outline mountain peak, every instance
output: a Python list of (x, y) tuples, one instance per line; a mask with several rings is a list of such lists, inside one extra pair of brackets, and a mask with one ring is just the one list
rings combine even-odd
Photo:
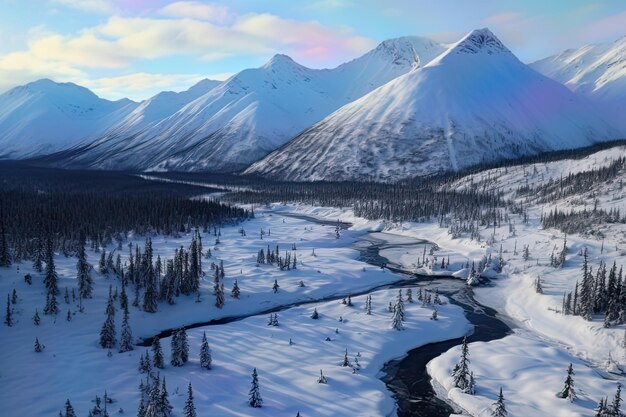
[(505, 52), (510, 52), (494, 34), (487, 28), (477, 29), (472, 31), (458, 42), (452, 49), (455, 49), (457, 52), (474, 54), (484, 52), (482, 53), (493, 54)]
[(264, 68), (271, 69), (289, 67), (300, 67), (300, 65), (295, 62), (292, 58), (287, 55), (283, 54), (276, 54), (262, 67)]

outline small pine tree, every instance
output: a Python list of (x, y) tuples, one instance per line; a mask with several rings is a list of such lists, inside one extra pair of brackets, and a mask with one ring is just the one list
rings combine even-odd
[(78, 256), (78, 260), (76, 266), (77, 272), (77, 276), (79, 291), (79, 295), (83, 298), (91, 298), (93, 290), (93, 280), (90, 273), (90, 266), (87, 262), (84, 244), (84, 240), (85, 239), (81, 238), (81, 243), (79, 244), (77, 256)]
[(557, 396), (564, 399), (568, 399), (572, 403), (576, 398), (576, 392), (575, 392), (573, 376), (575, 375), (572, 363), (569, 364), (567, 371), (567, 376), (565, 381), (563, 390)]
[(161, 369), (165, 369), (164, 361), (164, 357), (159, 337), (155, 337), (152, 342), (151, 349), (153, 353), (153, 364), (155, 368)]
[(313, 319), (317, 319), (319, 318), (319, 314), (316, 308), (314, 308), (314, 310), (312, 314), (311, 313), (311, 318)]
[(347, 348), (344, 353), (344, 357), (341, 366), (344, 367), (349, 367), (351, 365), (348, 358), (348, 353)]
[(107, 317), (101, 329), (100, 336), (100, 346), (106, 349), (110, 349), (114, 347), (116, 343), (116, 334), (114, 318), (115, 313), (115, 309), (112, 292), (112, 285), (109, 288), (109, 294), (106, 311)]
[(206, 332), (204, 332), (203, 335), (200, 352), (200, 366), (205, 369), (209, 370), (212, 366), (212, 359), (211, 350), (208, 343), (206, 336)]
[(163, 377), (160, 393), (159, 404), (161, 412), (160, 416), (166, 417), (170, 416), (173, 408), (170, 404), (168, 396), (168, 392), (166, 386), (165, 377)]
[(459, 388), (465, 392), (469, 387), (469, 379), (470, 375), (469, 366), (470, 361), (469, 358), (469, 352), (467, 340), (467, 337), (464, 337), (461, 349), (461, 357), (459, 362), (454, 368), (452, 376), (454, 381), (455, 387)]
[(38, 353), (42, 352), (44, 348), (44, 347), (39, 341), (37, 337), (34, 346), (34, 351)]
[(5, 317), (4, 323), (9, 327), (13, 327), (13, 314), (10, 301), (10, 297), (7, 293), (7, 303)]
[(238, 285), (237, 280), (235, 280), (233, 286), (231, 293), (231, 296), (236, 299), (239, 299), (240, 295), (240, 290)]
[(121, 340), (119, 352), (121, 353), (130, 351), (134, 349), (132, 341), (132, 333), (129, 322), (129, 314), (128, 309), (125, 309), (124, 312), (122, 327), (121, 332)]
[(320, 375), (317, 381), (318, 383), (323, 384), (327, 384), (327, 379), (323, 374), (323, 372), (320, 368)]
[(249, 392), (249, 405), (254, 408), (258, 408), (262, 406), (263, 401), (260, 392), (257, 369), (253, 368), (252, 377), (251, 388)]
[(493, 404), (494, 408), (491, 415), (493, 417), (507, 417), (508, 414), (504, 403), (504, 398), (502, 390), (502, 388), (500, 388), (499, 397), (498, 395), (498, 400)]
[(621, 416), (620, 407), (621, 409), (621, 385), (619, 382), (617, 385), (617, 390), (612, 403), (611, 407), (613, 411), (613, 414), (617, 417)]
[(188, 395), (183, 411), (183, 417), (197, 417), (197, 415), (193, 399), (193, 392), (191, 382), (189, 382), (188, 387)]
[(69, 399), (67, 399), (65, 405), (65, 413), (64, 417), (76, 417), (76, 415), (72, 405), (71, 404)]
[(33, 323), (38, 326), (39, 324), (40, 326), (40, 317), (38, 313), (38, 312), (37, 308), (36, 311), (33, 317)]

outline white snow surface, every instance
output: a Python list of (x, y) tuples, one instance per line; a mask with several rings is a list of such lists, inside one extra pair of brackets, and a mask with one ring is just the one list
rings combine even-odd
[(120, 120), (136, 108), (137, 103), (124, 99), (113, 102), (100, 98), (87, 89), (72, 83), (56, 83), (48, 79), (43, 79), (38, 81), (14, 88), (0, 95), (0, 159), (19, 159), (39, 155), (53, 153), (73, 146), (84, 140), (102, 133), (114, 123)]
[[(189, 330), (190, 360), (184, 367), (176, 368), (169, 365), (170, 338), (162, 339), (167, 367), (159, 373), (165, 377), (175, 415), (181, 415), (188, 382), (192, 382), (198, 415), (225, 416), (293, 416), (299, 411), (304, 415), (335, 416), (348, 414), (367, 416), (394, 415), (396, 406), (380, 377), (383, 364), (423, 344), (462, 336), (472, 329), (460, 308), (450, 304), (438, 306), (438, 321), (429, 320), (433, 310), (406, 302), (405, 331), (392, 330), (388, 302), (394, 300), (398, 289), (375, 291), (372, 295), (372, 316), (364, 314), (364, 296), (353, 297), (354, 307), (343, 306), (339, 300), (315, 303), (278, 312), (279, 327), (267, 326), (268, 317), (261, 315), (224, 325), (210, 326)], [(13, 327), (0, 326), (4, 352), (0, 375), (6, 386), (0, 393), (0, 402), (5, 408), (32, 417), (55, 415), (69, 397), (78, 415), (87, 415), (96, 395), (103, 396), (104, 389), (115, 402), (109, 406), (109, 415), (116, 415), (121, 407), (126, 415), (135, 415), (139, 400), (139, 383), (145, 376), (137, 371), (139, 358), (148, 349), (137, 347), (131, 352), (121, 354), (113, 349), (111, 358), (98, 345), (98, 335), (103, 321), (109, 284), (120, 289), (118, 279), (93, 272), (95, 291), (93, 299), (83, 300), (85, 313), (78, 312), (77, 301), (63, 302), (64, 288), (76, 288), (76, 259), (55, 256), (59, 279), (61, 312), (56, 318), (42, 314), (44, 291), (42, 275), (33, 272), (27, 263), (0, 270), (0, 287), (6, 294), (17, 289), (18, 303), (13, 306), (16, 322)], [(258, 210), (256, 219), (243, 223), (248, 236), (242, 237), (235, 226), (222, 228), (221, 244), (211, 245), (212, 235), (203, 234), (204, 249), (211, 248), (214, 256), (202, 264), (209, 273), (209, 262), (225, 261), (227, 302), (222, 310), (215, 308), (210, 272), (201, 283), (201, 302), (196, 304), (194, 296), (177, 298), (174, 306), (160, 304), (158, 313), (150, 314), (131, 307), (130, 321), (134, 337), (150, 336), (161, 330), (216, 318), (261, 311), (276, 306), (362, 290), (403, 278), (355, 260), (356, 251), (346, 248), (366, 227), (345, 231), (337, 240), (333, 228)], [(289, 249), (294, 241), (297, 245), (298, 270), (286, 271), (267, 265), (255, 266), (256, 251), (269, 245)], [(175, 248), (189, 245), (191, 234), (185, 234), (178, 238), (153, 237), (154, 256), (171, 257)], [(258, 410), (248, 407), (247, 400), (253, 366), (258, 369), (264, 406)], [(205, 371), (199, 367), (198, 354), (203, 330), (207, 333), (213, 356), (213, 370)], [(351, 363), (360, 351), (360, 370), (353, 374), (352, 369), (339, 366), (347, 347)], [(230, 298), (230, 288), (236, 278), (241, 289), (241, 300)], [(42, 353), (33, 352), (35, 336), (46, 346)], [(328, 385), (316, 383), (320, 368), (328, 379)], [(37, 308), (43, 321), (36, 327), (31, 318)], [(88, 261), (97, 265), (99, 255), (88, 250)], [(121, 312), (117, 301), (116, 328), (120, 335)], [(33, 273), (32, 287), (22, 280), (25, 273)], [(274, 278), (281, 287), (275, 295), (271, 289)], [(317, 321), (309, 317), (314, 308), (321, 314)], [(260, 227), (270, 234), (260, 240)], [(68, 309), (73, 313), (71, 322), (65, 321)], [(137, 237), (131, 240), (142, 245), (143, 239)], [(297, 285), (302, 279), (306, 287)]]
[(562, 85), (536, 72), (521, 62), (487, 29), (474, 30), (449, 49), (423, 67), (395, 79), (358, 100), (346, 105), (306, 130), (286, 145), (251, 166), (245, 172), (292, 180), (390, 180), (465, 168), (469, 166), (548, 151), (583, 147), (599, 141), (619, 138), (619, 132), (609, 125), (586, 99), (570, 91)]
[(298, 64), (286, 55), (276, 55), (262, 67), (242, 71), (175, 112), (140, 130), (126, 129), (121, 125), (63, 163), (100, 168), (129, 168), (151, 170), (187, 170), (232, 171), (244, 168), (282, 145), (304, 129), (317, 122), (343, 105), (358, 98), (389, 81), (426, 63), (441, 53), (446, 48), (426, 38), (404, 37), (386, 41), (363, 56), (333, 69), (311, 69)]
[(626, 111), (626, 36), (611, 43), (589, 45), (576, 49), (570, 49), (530, 64), (532, 68), (564, 84), (574, 91), (584, 95), (601, 107), (610, 119), (611, 123), (620, 128), (622, 135), (626, 137), (626, 122), (623, 116)]

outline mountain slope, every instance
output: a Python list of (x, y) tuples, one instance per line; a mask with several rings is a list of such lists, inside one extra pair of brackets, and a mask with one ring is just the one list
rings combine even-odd
[(427, 39), (416, 37), (406, 37), (386, 41), (363, 56), (333, 69), (320, 70), (305, 68), (284, 55), (276, 55), (262, 67), (242, 71), (170, 115), (141, 130), (114, 130), (88, 146), (72, 153), (62, 164), (101, 168), (161, 169), (227, 171), (242, 169), (282, 145), (305, 128), (320, 120), (338, 108), (440, 54), (446, 48)]
[(596, 114), (589, 103), (560, 84), (541, 75), (522, 63), (487, 29), (474, 31), (422, 68), (397, 78), (367, 95), (341, 108), (305, 131), (285, 146), (252, 165), (245, 172), (265, 175), (287, 180), (344, 180), (365, 179), (388, 180), (463, 168), (478, 164), (547, 151), (585, 146), (597, 141), (616, 138), (618, 133)]
[(87, 138), (100, 134), (135, 108), (138, 104), (126, 99), (113, 102), (99, 98), (89, 90), (72, 83), (56, 83), (46, 78), (10, 90), (0, 95), (0, 158), (18, 159), (58, 151), (72, 146)]
[(626, 36), (612, 43), (585, 46), (578, 49), (571, 49), (558, 54), (530, 64), (533, 69), (564, 84), (573, 90), (586, 96), (607, 113), (612, 123), (621, 129), (622, 134), (626, 136), (626, 120), (623, 116), (626, 112)]

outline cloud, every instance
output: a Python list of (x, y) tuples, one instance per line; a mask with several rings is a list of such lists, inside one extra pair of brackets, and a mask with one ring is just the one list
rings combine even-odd
[[(151, 74), (136, 72), (133, 79), (130, 75), (119, 75), (120, 71), (129, 72), (139, 62), (145, 67), (146, 61), (181, 56), (185, 56), (197, 62), (209, 62), (240, 57), (251, 57), (257, 62), (276, 53), (286, 53), (306, 65), (318, 67), (332, 66), (365, 52), (377, 44), (371, 39), (357, 35), (348, 27), (327, 26), (319, 22), (283, 18), (270, 13), (234, 15), (223, 7), (192, 1), (180, 1), (159, 9), (144, 17), (111, 16), (101, 23), (81, 30), (73, 34), (62, 34), (39, 29), (30, 33), (27, 48), (0, 56), (0, 88), (10, 82), (12, 86), (38, 78), (49, 77), (59, 81), (71, 81), (79, 83), (83, 80), (93, 82), (97, 91), (108, 96), (116, 96), (122, 91), (142, 91), (146, 92), (149, 85), (167, 87), (166, 82), (182, 84), (199, 75), (181, 75)], [(85, 74), (96, 72), (109, 76), (90, 80)], [(79, 2), (72, 0), (56, 0), (68, 5)], [(132, 83), (123, 84), (132, 79)]]
[(60, 81), (70, 81), (78, 79), (85, 76), (84, 72), (62, 62), (54, 61), (42, 60), (30, 53), (26, 52), (13, 52), (0, 58), (0, 93), (17, 85), (21, 85), (42, 78), (51, 78)]
[(159, 14), (170, 17), (174, 17), (187, 18), (210, 21), (220, 23), (226, 22), (231, 16), (229, 9), (225, 6), (203, 3), (196, 1), (180, 1), (178, 2), (172, 3), (159, 10)]
[(106, 0), (51, 0), (53, 4), (58, 4), (66, 7), (90, 13), (101, 14), (110, 14), (118, 11), (112, 1)]
[(325, 64), (346, 56), (352, 56), (364, 52), (376, 44), (370, 39), (353, 34), (350, 29), (343, 27), (327, 27), (316, 21), (301, 21), (286, 19), (270, 14), (249, 14), (237, 18), (229, 25), (221, 26), (207, 21), (188, 18), (164, 18), (111, 16), (104, 24), (85, 29), (73, 36), (66, 36), (55, 33), (41, 34), (29, 42), (29, 49), (22, 52), (31, 54), (38, 59), (59, 62), (79, 68), (122, 68), (130, 66), (134, 61), (159, 58), (186, 54), (202, 60), (214, 60), (235, 55), (252, 55), (267, 56), (277, 52), (289, 54), (313, 64)]

